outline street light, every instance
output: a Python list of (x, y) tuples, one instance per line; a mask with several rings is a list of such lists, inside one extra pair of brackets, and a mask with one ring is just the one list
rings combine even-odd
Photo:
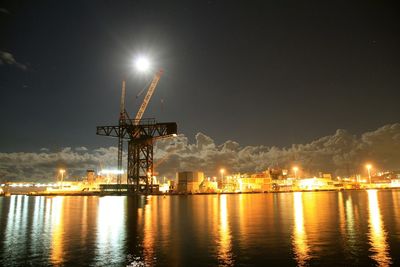
[(224, 177), (225, 169), (223, 168), (220, 169), (221, 178), (221, 182), (224, 186), (225, 183), (224, 182)]
[(369, 180), (369, 184), (371, 184), (371, 173), (372, 165), (371, 164), (367, 164), (366, 166), (368, 173)]
[(61, 175), (61, 189), (63, 189), (63, 178), (65, 171), (64, 169), (60, 169), (59, 172)]
[(297, 166), (294, 166), (293, 169), (295, 176), (296, 179), (297, 177), (297, 173), (299, 169)]

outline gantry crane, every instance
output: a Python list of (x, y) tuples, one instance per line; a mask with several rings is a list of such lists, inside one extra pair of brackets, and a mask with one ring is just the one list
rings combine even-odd
[[(160, 70), (155, 75), (151, 83), (135, 118), (130, 120), (125, 108), (125, 93), (126, 95), (125, 81), (122, 82), (122, 89), (120, 109), (119, 124), (116, 126), (97, 126), (97, 135), (116, 137), (118, 138), (118, 169), (122, 171), (122, 160), (123, 144), (124, 140), (128, 141), (127, 180), (127, 189), (132, 192), (137, 192), (151, 193), (153, 187), (152, 183), (153, 169), (153, 146), (155, 139), (177, 134), (177, 124), (174, 122), (158, 123), (153, 119), (141, 119), (153, 94), (163, 72)], [(117, 179), (118, 189), (121, 190), (121, 173), (119, 173)]]

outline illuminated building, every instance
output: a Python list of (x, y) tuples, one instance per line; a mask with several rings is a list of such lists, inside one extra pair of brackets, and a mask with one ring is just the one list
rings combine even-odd
[(202, 183), (200, 185), (199, 191), (202, 193), (211, 193), (218, 192), (218, 182), (214, 181), (211, 181), (210, 178), (206, 178), (208, 179), (204, 179)]
[(250, 175), (250, 177), (246, 177), (246, 176), (239, 178), (239, 191), (242, 192), (264, 192), (271, 191), (272, 187), (272, 179), (268, 173), (269, 172), (262, 172), (264, 173), (254, 174)]
[(309, 178), (301, 179), (297, 181), (297, 186), (299, 190), (328, 190), (335, 189), (334, 186), (333, 182), (331, 179), (327, 178), (319, 178), (313, 177), (315, 178)]
[(178, 187), (177, 189), (178, 193), (198, 193), (200, 190), (200, 184), (203, 182), (204, 178), (204, 173), (202, 172), (194, 172), (184, 171), (186, 172), (181, 172), (177, 173)]

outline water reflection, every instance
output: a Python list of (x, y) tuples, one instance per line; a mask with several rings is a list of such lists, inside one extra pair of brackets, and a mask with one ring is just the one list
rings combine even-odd
[(155, 254), (154, 250), (155, 244), (155, 239), (154, 232), (158, 232), (155, 228), (155, 224), (157, 221), (157, 217), (156, 215), (154, 219), (152, 214), (157, 215), (157, 207), (156, 203), (151, 202), (155, 199), (151, 196), (147, 196), (146, 204), (142, 210), (144, 213), (144, 229), (143, 236), (144, 234), (143, 243), (143, 252), (144, 262), (148, 264), (153, 263)]
[(254, 194), (230, 195), (147, 197), (39, 197), (13, 196), (0, 199), (0, 266), (123, 266), (127, 263), (131, 266), (228, 266), (232, 265), (243, 266), (286, 266), (299, 265), (338, 266), (399, 265), (398, 212), (400, 197), (399, 191), (369, 191), (359, 190), (340, 193), (332, 192), (269, 194)]
[(228, 215), (227, 200), (227, 195), (221, 195), (219, 200), (219, 232), (218, 230), (219, 236), (218, 257), (220, 266), (232, 266), (234, 263), (232, 252), (232, 247), (231, 240), (232, 238), (230, 228)]
[(349, 195), (345, 202), (346, 216), (346, 231), (348, 250), (351, 256), (352, 255), (357, 255), (358, 251), (357, 241), (359, 237), (358, 238), (357, 233), (355, 227), (355, 222), (352, 199)]
[(108, 196), (99, 198), (97, 224), (97, 255), (96, 260), (100, 262), (108, 262), (112, 263), (113, 261), (125, 256), (123, 250), (123, 244), (125, 237), (124, 225), (125, 221), (125, 205), (126, 198), (117, 196)]
[(88, 198), (86, 195), (83, 199), (81, 219), (80, 223), (81, 225), (80, 233), (81, 237), (81, 245), (84, 246), (86, 245), (87, 238), (88, 232), (88, 223), (87, 225), (88, 217)]
[(307, 238), (304, 227), (304, 218), (303, 207), (302, 192), (295, 192), (293, 197), (294, 203), (294, 226), (293, 235), (292, 240), (293, 238), (293, 244), (294, 248), (295, 258), (299, 266), (305, 266), (310, 258), (310, 251), (309, 247), (307, 243)]
[(8, 212), (6, 228), (4, 238), (4, 249), (6, 252), (7, 258), (11, 261), (19, 257), (18, 252), (14, 249), (17, 247), (29, 252), (30, 244), (24, 240), (28, 234), (28, 222), (29, 218), (28, 216), (29, 204), (28, 197), (24, 196), (12, 196), (10, 200), (10, 206)]
[(34, 199), (34, 208), (32, 218), (33, 216), (33, 224), (31, 227), (31, 231), (30, 238), (32, 242), (32, 247), (31, 249), (33, 253), (38, 253), (40, 250), (40, 244), (44, 241), (37, 238), (41, 233), (42, 228), (43, 230), (44, 209), (45, 201), (44, 197), (37, 197), (35, 198)]
[(63, 259), (63, 227), (64, 217), (62, 212), (63, 210), (63, 205), (64, 197), (56, 197), (47, 200), (51, 206), (51, 215), (50, 213), (51, 219), (52, 232), (51, 249), (51, 259), (53, 264), (58, 264), (62, 263)]
[[(396, 232), (400, 232), (400, 214), (399, 210), (400, 208), (399, 203), (398, 192), (394, 191), (393, 190), (391, 194), (392, 196), (393, 203), (393, 207), (394, 223), (395, 221), (394, 225), (396, 226)], [(399, 238), (397, 239), (400, 239), (400, 235), (395, 235)]]
[(344, 235), (345, 231), (345, 213), (343, 205), (343, 192), (339, 192), (338, 195), (338, 201), (339, 215), (340, 229), (342, 236)]
[(389, 252), (389, 247), (386, 238), (387, 234), (384, 229), (379, 206), (377, 194), (377, 190), (367, 190), (368, 194), (369, 218), (369, 237), (371, 248), (370, 250), (374, 253), (370, 257), (376, 261), (379, 266), (387, 266), (392, 263), (391, 258)]

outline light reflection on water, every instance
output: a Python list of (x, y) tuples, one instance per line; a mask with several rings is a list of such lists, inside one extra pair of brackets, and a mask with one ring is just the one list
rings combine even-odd
[(368, 194), (369, 214), (369, 238), (371, 246), (371, 250), (374, 254), (370, 257), (377, 262), (378, 266), (389, 266), (392, 262), (389, 251), (389, 246), (386, 239), (387, 234), (384, 229), (383, 223), (378, 201), (377, 190), (367, 190)]
[(351, 255), (355, 255), (356, 257), (358, 253), (358, 249), (357, 240), (358, 240), (357, 233), (354, 223), (355, 222), (354, 215), (354, 211), (351, 194), (346, 200), (345, 202), (346, 218), (346, 233), (345, 237), (347, 238), (347, 252)]
[(97, 262), (101, 263), (106, 262), (114, 263), (114, 260), (125, 256), (123, 253), (125, 234), (124, 226), (125, 218), (125, 204), (126, 198), (117, 196), (108, 196), (98, 198), (97, 221), (97, 243), (95, 256)]
[(220, 213), (219, 216), (219, 237), (218, 252), (219, 262), (220, 266), (232, 266), (234, 263), (232, 255), (231, 246), (231, 234), (230, 230), (228, 214), (227, 199), (227, 195), (221, 195), (219, 199), (219, 209)]
[(307, 243), (307, 236), (305, 232), (304, 226), (304, 222), (303, 203), (302, 192), (295, 192), (293, 200), (294, 202), (294, 218), (293, 243), (294, 250), (295, 254), (295, 258), (299, 266), (306, 266), (307, 261), (310, 257), (309, 252), (309, 247)]
[(63, 262), (63, 238), (64, 240), (63, 233), (63, 228), (64, 228), (63, 224), (64, 220), (63, 211), (63, 205), (64, 197), (55, 197), (51, 199), (47, 199), (48, 203), (50, 203), (51, 207), (51, 211), (50, 215), (51, 219), (52, 234), (51, 249), (51, 258), (52, 264), (58, 265)]
[(114, 196), (104, 197), (42, 197), (14, 196), (0, 198), (0, 266), (40, 266), (44, 265), (87, 266), (154, 266), (245, 266), (249, 265), (264, 266), (268, 264), (275, 266), (341, 265), (362, 266), (400, 264), (400, 241), (398, 232), (400, 221), (398, 207), (400, 191), (382, 191), (371, 190), (365, 191), (265, 194), (175, 196), (123, 197)]
[[(151, 196), (147, 196), (147, 202), (145, 205), (144, 209), (141, 210), (144, 215), (140, 217), (143, 218), (144, 216), (144, 225), (143, 230), (144, 228), (143, 249), (143, 254), (144, 262), (152, 264), (154, 262), (155, 252), (154, 254), (155, 245), (154, 247), (155, 237), (153, 233), (157, 231), (156, 227), (157, 217), (153, 219), (153, 215), (157, 216), (157, 206), (154, 202), (154, 198)], [(139, 227), (141, 222), (139, 220)]]
[[(396, 221), (400, 221), (400, 204), (399, 206), (400, 198), (398, 192), (394, 191), (392, 191), (392, 197), (391, 195), (393, 202), (393, 210), (392, 210), (395, 222)], [(397, 240), (400, 241), (400, 224), (396, 224), (396, 232)]]

